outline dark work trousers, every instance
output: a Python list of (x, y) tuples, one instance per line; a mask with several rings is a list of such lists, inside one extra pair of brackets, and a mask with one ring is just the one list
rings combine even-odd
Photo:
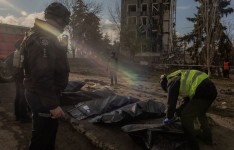
[(27, 101), (28, 101), (33, 113), (32, 130), (32, 134), (31, 141), (29, 146), (29, 150), (54, 150), (55, 148), (55, 143), (58, 126), (58, 119), (53, 119), (50, 117), (41, 116), (39, 115), (40, 113), (47, 114), (51, 114), (48, 112), (44, 111), (40, 112), (38, 108), (39, 102), (39, 97), (35, 94), (26, 90), (25, 94), (26, 96)]
[(30, 120), (29, 113), (28, 115), (29, 109), (28, 104), (27, 104), (24, 92), (25, 92), (25, 89), (22, 82), (17, 80), (16, 81), (16, 93), (14, 105), (15, 109), (15, 116), (17, 121), (25, 122), (29, 122)]
[(203, 135), (206, 135), (206, 137), (212, 139), (211, 131), (210, 129), (206, 115), (206, 113), (208, 109), (212, 103), (212, 101), (209, 101), (205, 99), (192, 99), (186, 106), (183, 110), (181, 114), (181, 121), (186, 133), (188, 134), (190, 138), (191, 144), (194, 150), (199, 150), (199, 148), (196, 137), (198, 134), (194, 128), (194, 121), (197, 117), (199, 119), (201, 126), (202, 131), (203, 129)]
[(111, 70), (110, 73), (111, 85), (117, 84), (117, 74), (115, 70)]
[(229, 70), (223, 70), (223, 77), (225, 78), (229, 78)]
[(55, 148), (55, 141), (57, 132), (58, 124), (58, 119), (54, 119), (47, 117), (41, 117), (37, 115), (33, 115), (33, 125), (31, 141), (29, 146), (29, 150), (54, 150)]
[(176, 110), (176, 115), (177, 117), (181, 117), (181, 114), (184, 108), (186, 107), (189, 102), (189, 98), (184, 98), (180, 105)]

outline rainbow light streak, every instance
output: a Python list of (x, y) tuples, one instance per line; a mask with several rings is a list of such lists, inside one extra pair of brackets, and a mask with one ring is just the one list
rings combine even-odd
[(36, 26), (37, 25), (44, 30), (48, 32), (49, 32), (57, 37), (63, 33), (61, 32), (56, 28), (42, 20), (36, 19), (35, 22)]
[[(131, 72), (126, 68), (122, 67), (124, 66), (119, 66), (118, 69), (117, 74), (117, 78), (120, 78), (129, 84), (132, 85), (136, 84), (137, 79), (137, 75), (133, 72)], [(108, 61), (105, 60), (97, 54), (94, 54), (95, 57), (90, 58), (94, 61), (94, 63), (99, 65), (102, 66), (103, 70), (104, 73), (105, 71), (105, 70), (108, 65)], [(80, 48), (82, 47), (80, 46), (79, 46)], [(83, 46), (82, 49), (84, 48)], [(111, 67), (110, 65), (109, 68)]]
[(123, 68), (119, 68), (119, 72), (121, 77), (126, 81), (124, 82), (130, 83), (128, 84), (132, 85), (137, 82), (135, 82), (135, 81), (137, 77), (136, 74), (133, 73), (128, 71), (128, 70)]

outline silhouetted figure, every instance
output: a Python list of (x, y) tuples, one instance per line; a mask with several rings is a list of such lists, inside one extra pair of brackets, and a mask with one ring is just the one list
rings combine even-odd
[(223, 77), (225, 78), (229, 78), (230, 62), (229, 63), (228, 59), (225, 59), (223, 63)]
[(25, 94), (25, 89), (23, 85), (24, 73), (22, 67), (20, 67), (20, 56), (21, 58), (20, 53), (19, 51), (22, 40), (18, 40), (15, 44), (15, 46), (16, 50), (15, 50), (13, 59), (14, 75), (15, 82), (16, 88), (15, 103), (14, 101), (15, 114), (16, 120), (22, 122), (20, 123), (24, 123), (31, 122), (31, 119), (29, 113), (30, 111), (28, 105), (26, 101)]
[(108, 65), (108, 68), (110, 73), (111, 85), (115, 85), (113, 84), (117, 85), (117, 77), (118, 63), (118, 59), (115, 52), (112, 52), (111, 55)]

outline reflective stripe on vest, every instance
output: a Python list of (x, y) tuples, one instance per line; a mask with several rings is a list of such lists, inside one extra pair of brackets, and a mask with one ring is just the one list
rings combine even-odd
[(168, 81), (172, 78), (176, 76), (180, 76), (182, 71), (183, 70), (177, 70), (177, 71), (170, 73), (172, 74), (167, 75), (167, 79)]
[(183, 97), (189, 97), (191, 100), (195, 94), (196, 90), (196, 89), (201, 82), (207, 78), (208, 78), (208, 75), (206, 73), (196, 70), (178, 70), (168, 75), (167, 78), (169, 80), (174, 77), (180, 75), (181, 77), (180, 82), (180, 86), (179, 95)]

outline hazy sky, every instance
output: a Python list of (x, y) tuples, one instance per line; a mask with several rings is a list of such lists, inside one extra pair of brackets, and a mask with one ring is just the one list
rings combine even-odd
[[(34, 18), (37, 17), (42, 18), (43, 16), (43, 11), (47, 5), (52, 1), (50, 0), (0, 0), (0, 22), (21, 25), (31, 26), (34, 22)], [(196, 14), (196, 8), (195, 8), (197, 4), (192, 0), (177, 0), (176, 24), (176, 28), (177, 32), (183, 34), (187, 33), (192, 30), (192, 24), (186, 20), (186, 17), (192, 17), (195, 12)], [(121, 1), (119, 0), (84, 0), (87, 1), (95, 1), (103, 4), (103, 11), (101, 15), (103, 20), (102, 21), (103, 24), (110, 23), (108, 20), (109, 16), (108, 12), (108, 8), (115, 7), (115, 5), (116, 1)], [(234, 15), (232, 15), (227, 18), (223, 19), (227, 21), (233, 21), (234, 23)], [(230, 6), (234, 7), (234, 0), (231, 1), (232, 5)], [(105, 32), (110, 32), (110, 35), (111, 33), (110, 29)], [(114, 32), (113, 35), (114, 37)]]

